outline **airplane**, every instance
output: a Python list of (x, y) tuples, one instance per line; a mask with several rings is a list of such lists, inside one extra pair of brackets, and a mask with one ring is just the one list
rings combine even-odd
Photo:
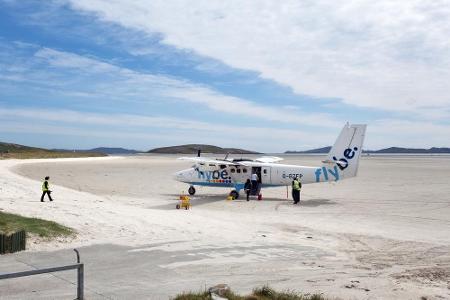
[(326, 158), (320, 166), (305, 166), (281, 164), (282, 158), (271, 156), (265, 156), (254, 159), (234, 159), (228, 158), (228, 154), (222, 159), (200, 157), (200, 150), (197, 157), (180, 157), (179, 160), (185, 160), (194, 162), (193, 167), (174, 173), (174, 179), (190, 185), (188, 193), (193, 196), (196, 192), (195, 186), (226, 187), (233, 188), (229, 195), (235, 199), (239, 198), (239, 193), (244, 187), (245, 182), (251, 178), (252, 174), (257, 174), (259, 188), (265, 188), (291, 185), (294, 178), (298, 178), (302, 184), (338, 181), (356, 176), (357, 172), (367, 125), (363, 124), (352, 124), (346, 123)]

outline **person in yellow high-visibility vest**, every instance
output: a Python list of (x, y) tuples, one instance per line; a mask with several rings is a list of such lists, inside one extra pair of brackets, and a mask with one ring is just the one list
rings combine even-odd
[(299, 180), (296, 176), (292, 182), (292, 194), (294, 202), (294, 204), (298, 204), (300, 201), (300, 199), (301, 183)]
[(47, 194), (50, 201), (54, 201), (53, 200), (51, 196), (51, 192), (49, 188), (49, 182), (48, 182), (50, 178), (49, 176), (46, 176), (44, 181), (42, 185), (42, 190), (43, 192), (41, 198), (41, 202), (44, 202), (44, 196)]

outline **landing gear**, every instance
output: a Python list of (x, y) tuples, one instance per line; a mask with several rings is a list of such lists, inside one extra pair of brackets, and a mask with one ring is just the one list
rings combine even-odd
[(191, 195), (191, 196), (195, 194), (196, 192), (195, 188), (193, 187), (195, 186), (190, 186), (188, 190), (189, 195)]
[(239, 198), (239, 194), (236, 190), (232, 190), (229, 195), (230, 196), (234, 198), (234, 199), (238, 199)]

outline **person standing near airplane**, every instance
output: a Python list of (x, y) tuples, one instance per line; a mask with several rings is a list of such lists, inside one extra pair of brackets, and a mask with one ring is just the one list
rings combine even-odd
[(41, 198), (41, 202), (44, 202), (44, 196), (47, 194), (50, 201), (54, 201), (53, 200), (51, 196), (51, 192), (49, 188), (49, 184), (48, 180), (51, 178), (48, 176), (47, 177), (46, 175), (45, 180), (42, 185), (42, 190), (43, 192)]
[(300, 199), (301, 183), (298, 178), (298, 177), (295, 177), (292, 183), (292, 194), (294, 202), (294, 204), (298, 204), (300, 201)]
[(246, 195), (247, 202), (248, 200), (249, 202), (249, 198), (251, 191), (252, 187), (252, 183), (251, 183), (250, 179), (246, 179), (248, 180), (245, 183), (244, 188)]
[(256, 172), (253, 172), (251, 176), (252, 193), (252, 194), (256, 194), (258, 187), (258, 176)]

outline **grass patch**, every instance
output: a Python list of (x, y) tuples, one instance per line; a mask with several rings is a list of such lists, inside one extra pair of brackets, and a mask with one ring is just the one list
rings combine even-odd
[(198, 293), (192, 292), (185, 292), (176, 296), (173, 300), (210, 300), (212, 299), (209, 293), (210, 292), (205, 291), (203, 292), (196, 292)]
[(52, 238), (62, 236), (69, 236), (75, 233), (73, 229), (64, 226), (52, 221), (49, 221), (37, 218), (30, 218), (8, 213), (0, 212), (0, 233), (8, 234), (20, 230), (25, 230), (29, 234), (33, 234), (43, 238)]
[[(299, 293), (292, 291), (284, 291), (280, 292), (276, 291), (268, 286), (262, 286), (264, 287), (254, 289), (251, 295), (243, 296), (236, 294), (231, 291), (226, 292), (223, 297), (229, 300), (327, 300), (324, 296), (320, 294), (307, 294)], [(213, 300), (208, 291), (203, 291), (201, 292), (191, 292), (183, 293), (178, 295), (171, 300)]]

